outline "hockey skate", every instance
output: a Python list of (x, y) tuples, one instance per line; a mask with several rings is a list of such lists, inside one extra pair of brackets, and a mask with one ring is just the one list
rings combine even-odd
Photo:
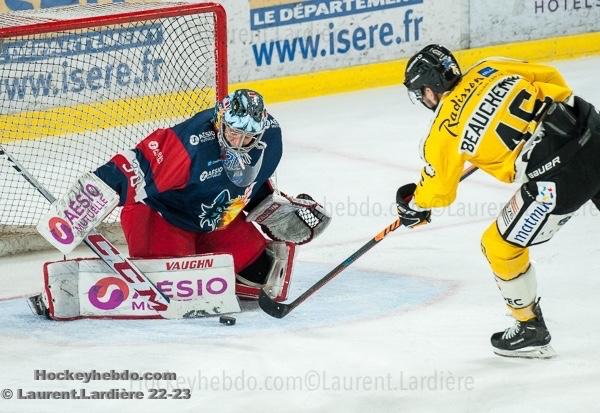
[(42, 294), (38, 294), (38, 295), (27, 297), (27, 302), (30, 308), (34, 315), (39, 315), (44, 317), (49, 318), (49, 314), (48, 309), (43, 300)]
[(535, 304), (533, 311), (536, 316), (535, 318), (527, 321), (516, 321), (514, 325), (503, 332), (498, 332), (492, 335), (491, 342), (495, 354), (506, 357), (533, 358), (550, 358), (556, 355), (554, 349), (550, 346), (551, 336), (545, 324), (538, 300)]

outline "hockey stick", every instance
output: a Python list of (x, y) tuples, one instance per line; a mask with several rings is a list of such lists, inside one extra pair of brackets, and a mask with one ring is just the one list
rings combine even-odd
[[(390, 233), (400, 227), (401, 223), (399, 218), (376, 235), (360, 248), (326, 275), (310, 287), (302, 294), (290, 303), (286, 304), (277, 302), (270, 297), (264, 290), (261, 290), (259, 298), (259, 305), (262, 310), (271, 316), (279, 319), (284, 317), (339, 274), (383, 239)], [(479, 168), (472, 166), (463, 171), (460, 181), (464, 180)]]
[[(121, 254), (112, 243), (101, 234), (91, 230), (84, 240), (85, 244), (106, 264), (110, 267), (115, 274), (119, 276), (133, 288), (140, 296), (145, 297), (147, 301), (161, 317), (171, 319), (192, 318), (220, 314), (219, 307), (212, 305), (208, 311), (206, 304), (200, 300), (180, 301), (171, 300), (158, 289), (130, 260)], [(0, 143), (0, 157), (7, 159), (12, 167), (47, 200), (52, 204), (57, 199), (10, 154), (5, 149)]]

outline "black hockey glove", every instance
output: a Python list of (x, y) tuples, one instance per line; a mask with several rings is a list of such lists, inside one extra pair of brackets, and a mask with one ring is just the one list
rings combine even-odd
[(431, 210), (417, 211), (411, 208), (409, 204), (413, 197), (416, 188), (416, 184), (410, 183), (399, 188), (396, 195), (396, 201), (398, 214), (402, 225), (410, 228), (430, 222), (431, 214)]

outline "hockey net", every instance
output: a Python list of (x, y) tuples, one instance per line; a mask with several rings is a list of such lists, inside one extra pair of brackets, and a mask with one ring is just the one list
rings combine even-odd
[[(167, 127), (213, 105), (227, 93), (226, 17), (223, 8), (217, 4), (163, 3), (115, 3), (40, 10), (0, 15), (0, 144), (55, 196), (62, 194), (77, 177), (109, 160), (115, 153), (132, 147), (156, 128)], [(0, 159), (0, 255), (49, 247), (35, 232), (35, 225), (49, 205), (6, 161)], [(115, 211), (106, 221), (115, 235), (121, 234), (117, 224), (119, 211)]]

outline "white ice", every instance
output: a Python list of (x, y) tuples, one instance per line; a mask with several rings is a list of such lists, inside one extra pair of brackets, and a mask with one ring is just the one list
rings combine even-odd
[[(54, 251), (0, 259), (0, 390), (22, 391), (120, 388), (136, 390), (191, 388), (191, 400), (39, 400), (0, 399), (0, 412), (255, 412), (379, 412), (599, 412), (600, 356), (594, 346), (600, 343), (599, 279), (600, 214), (590, 203), (549, 243), (534, 248), (542, 305), (558, 356), (550, 360), (505, 359), (492, 354), (488, 336), (512, 324), (479, 247), (480, 235), (515, 189), (478, 172), (462, 183), (456, 204), (424, 228), (412, 231), (398, 229), (283, 320), (273, 319), (255, 308), (238, 315), (236, 327), (221, 326), (215, 318), (183, 321), (98, 321), (52, 322), (34, 317), (19, 297), (40, 291), (42, 262), (62, 258)], [(417, 179), (421, 165), (416, 149), (432, 115), (425, 108), (411, 104), (403, 87), (397, 86), (271, 105), (284, 130), (285, 152), (277, 177), (280, 188), (290, 193), (309, 192), (333, 211), (334, 219), (328, 231), (318, 240), (301, 248), (292, 291), (292, 299), (394, 220), (393, 203), (397, 186)], [(177, 373), (178, 382), (132, 383), (125, 381), (35, 381), (33, 370), (62, 371), (168, 371)], [(600, 105), (597, 70), (600, 57), (556, 63), (579, 95)], [(90, 255), (81, 249), (71, 256)]]

